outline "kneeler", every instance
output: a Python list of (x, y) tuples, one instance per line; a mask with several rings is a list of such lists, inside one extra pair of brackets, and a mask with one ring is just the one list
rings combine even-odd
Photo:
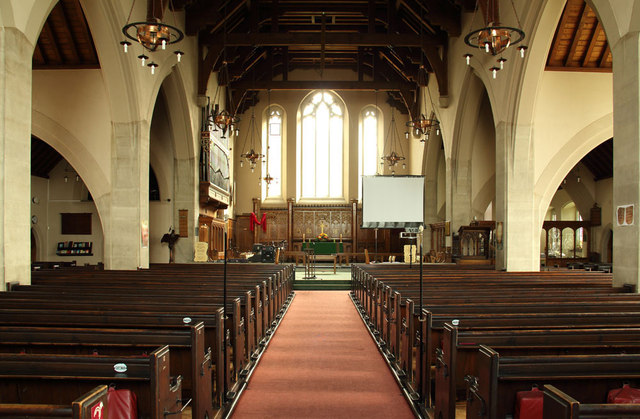
[(107, 395), (108, 399), (107, 407), (108, 419), (137, 419), (137, 397), (132, 391), (125, 389), (116, 389), (113, 385), (109, 387)]
[(640, 389), (633, 388), (628, 385), (630, 384), (624, 384), (622, 388), (615, 389), (608, 391), (607, 403), (624, 404), (640, 404)]
[(523, 391), (517, 392), (516, 399), (515, 419), (543, 419), (543, 391), (540, 391), (537, 387), (533, 387), (531, 391)]

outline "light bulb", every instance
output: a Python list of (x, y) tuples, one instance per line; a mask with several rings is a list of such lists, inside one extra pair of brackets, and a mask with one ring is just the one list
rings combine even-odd
[(67, 183), (68, 181), (68, 177), (66, 174), (64, 177), (64, 182)]
[(128, 52), (128, 47), (132, 44), (126, 40), (119, 43), (123, 46), (123, 50), (125, 54), (126, 53)]
[(488, 53), (489, 53), (490, 44), (487, 41), (485, 44), (485, 52)]
[(404, 135), (405, 133), (405, 139), (409, 139), (409, 132), (407, 131), (405, 131)]
[(240, 167), (243, 167), (243, 162), (241, 159), (240, 163)]
[(472, 54), (465, 54), (464, 56), (466, 60), (466, 65), (470, 65), (470, 59), (472, 56)]
[(251, 167), (251, 171), (253, 174), (255, 166), (252, 165)]
[(441, 129), (437, 128), (436, 133), (436, 135), (440, 135), (440, 130)]
[(404, 162), (402, 165), (403, 170), (404, 169), (406, 169), (406, 165)]
[(521, 59), (522, 58), (524, 58), (525, 51), (526, 51), (528, 47), (523, 45), (523, 46), (518, 47), (518, 49), (520, 52)]
[(181, 62), (181, 58), (183, 54), (184, 56), (184, 52), (177, 50), (179, 51), (175, 51), (174, 54), (176, 54), (177, 60), (177, 62)]
[(146, 63), (146, 59), (150, 58), (149, 57), (143, 54), (142, 54), (137, 57), (141, 60), (141, 66), (144, 67)]
[(164, 39), (162, 39), (162, 49), (165, 50), (166, 50), (166, 40)]

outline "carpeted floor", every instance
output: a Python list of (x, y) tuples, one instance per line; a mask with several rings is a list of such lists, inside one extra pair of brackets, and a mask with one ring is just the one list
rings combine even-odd
[(233, 414), (233, 419), (250, 418), (412, 418), (413, 414), (387, 366), (368, 333), (346, 291), (297, 291), (292, 304), (243, 393)]

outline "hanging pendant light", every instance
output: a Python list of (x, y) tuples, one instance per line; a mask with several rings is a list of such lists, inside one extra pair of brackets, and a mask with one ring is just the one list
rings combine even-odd
[(264, 155), (255, 151), (256, 149), (256, 140), (259, 136), (257, 125), (255, 121), (255, 109), (253, 109), (252, 114), (244, 141), (241, 155), (241, 159), (246, 159), (249, 164), (252, 171), (253, 172), (258, 161), (262, 160)]
[[(127, 53), (132, 44), (129, 40), (139, 43), (146, 50), (153, 53), (159, 49), (165, 50), (168, 45), (176, 44), (184, 39), (184, 33), (175, 25), (170, 25), (163, 22), (158, 16), (162, 15), (165, 7), (164, 0), (160, 0), (160, 10), (155, 10), (155, 1), (151, 2), (147, 9), (147, 21), (142, 21), (130, 22), (131, 17), (135, 4), (135, 0), (133, 0), (127, 21), (122, 30), (126, 39), (120, 42), (123, 48), (123, 52)], [(150, 58), (143, 53), (137, 57), (141, 60), (143, 68), (145, 65), (145, 61)], [(177, 57), (179, 63), (184, 52), (180, 51), (174, 51)], [(158, 66), (157, 64), (151, 68), (153, 75)], [(173, 7), (170, 0), (168, 0), (170, 11)], [(173, 18), (175, 23), (175, 14)]]
[[(400, 142), (397, 130), (394, 111), (392, 110), (391, 120), (384, 147), (384, 154), (382, 158), (383, 163), (386, 163), (391, 169), (392, 174), (396, 173), (394, 167), (400, 162), (406, 159), (403, 154), (402, 146)], [(397, 147), (399, 147), (399, 154), (397, 148)]]
[[(473, 19), (471, 25), (473, 28), (473, 22), (478, 11), (479, 4), (484, 18), (482, 27), (471, 31), (464, 38), (465, 43), (470, 47), (477, 48), (482, 51), (493, 56), (499, 55), (506, 51), (509, 47), (518, 44), (524, 40), (525, 34), (521, 27), (520, 21), (516, 12), (513, 0), (509, 0), (518, 26), (514, 27), (501, 24), (499, 13), (499, 0), (477, 0)], [(527, 48), (522, 44), (518, 49), (522, 59)], [(500, 64), (500, 69), (502, 69), (506, 60), (502, 58), (498, 61)], [(469, 66), (471, 54), (465, 54), (464, 56)], [(495, 79), (495, 72), (492, 67), (489, 71), (493, 71)]]

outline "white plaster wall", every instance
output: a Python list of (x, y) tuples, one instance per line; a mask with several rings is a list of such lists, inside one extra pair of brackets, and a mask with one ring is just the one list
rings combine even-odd
[[(33, 110), (38, 112), (55, 121), (75, 138), (81, 141), (84, 150), (73, 149), (69, 150), (81, 159), (83, 151), (92, 155), (99, 167), (77, 167), (82, 176), (84, 170), (99, 170), (107, 186), (110, 182), (111, 172), (111, 118), (107, 95), (100, 70), (86, 70), (37, 70), (33, 72)], [(66, 155), (66, 150), (58, 150), (61, 154)], [(64, 157), (71, 161), (70, 155)], [(46, 137), (42, 140), (47, 141)]]
[[(378, 92), (377, 101), (374, 92), (338, 91), (347, 108), (345, 114), (346, 136), (344, 173), (346, 201), (358, 198), (358, 144), (360, 111), (366, 106), (377, 104), (382, 111), (384, 120), (378, 152), (382, 155), (382, 146), (387, 137), (391, 116), (391, 109), (386, 102), (386, 92)], [(279, 203), (270, 203), (274, 206), (284, 207), (287, 198), (296, 198), (296, 161), (297, 157), (296, 140), (298, 134), (297, 125), (297, 114), (300, 103), (310, 91), (271, 91), (271, 103), (281, 106), (286, 114), (286, 147), (283, 200)], [(255, 172), (251, 172), (249, 165), (239, 166), (240, 157), (252, 112), (250, 108), (242, 116), (240, 126), (240, 136), (233, 139), (233, 150), (234, 156), (232, 182), (236, 183), (235, 194), (235, 214), (243, 214), (252, 212), (252, 198), (261, 198), (261, 188), (259, 184), (261, 171), (261, 164), (256, 165)], [(402, 145), (407, 164), (406, 170), (399, 164), (395, 169), (397, 175), (420, 174), (422, 162), (422, 145), (412, 144), (420, 141), (414, 138), (406, 140), (404, 136), (405, 124), (409, 116), (400, 114), (396, 109), (395, 114), (397, 133)], [(256, 145), (261, 147), (261, 116), (268, 105), (267, 92), (260, 92), (260, 100), (255, 111), (259, 133)], [(298, 80), (311, 80), (314, 72), (305, 72), (301, 75), (294, 72)], [(391, 174), (386, 165), (384, 174)]]
[[(587, 126), (613, 112), (613, 98), (612, 73), (567, 72), (545, 71), (536, 101), (534, 119), (533, 142), (535, 161), (535, 176), (536, 182), (551, 160), (559, 150)], [(602, 142), (609, 138), (601, 138)]]
[(471, 156), (471, 185), (472, 197), (471, 202), (474, 215), (480, 217), (480, 214), (484, 214), (490, 202), (495, 199), (495, 131), (493, 117), (487, 95), (485, 95), (482, 101), (482, 105), (479, 112), (473, 145), (473, 150)]
[[(31, 215), (38, 216), (38, 222), (31, 225), (36, 234), (38, 249), (38, 260), (43, 261), (67, 261), (76, 260), (78, 265), (88, 264), (95, 264), (103, 261), (103, 235), (102, 224), (94, 202), (87, 200), (88, 191), (81, 178), (77, 182), (73, 169), (63, 159), (55, 168), (51, 170), (49, 179), (31, 176), (31, 197), (38, 197), (38, 203), (31, 202)], [(61, 213), (92, 213), (92, 235), (61, 235)], [(56, 256), (57, 243), (64, 241), (92, 241), (92, 256), (73, 255), (69, 256)], [(68, 181), (63, 181), (66, 174)]]

